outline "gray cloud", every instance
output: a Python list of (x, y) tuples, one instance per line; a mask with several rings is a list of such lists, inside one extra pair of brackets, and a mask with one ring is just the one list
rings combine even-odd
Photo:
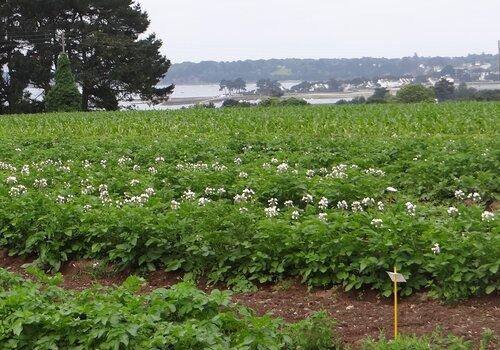
[(151, 30), (164, 40), (164, 52), (173, 62), (211, 60), (227, 60), (294, 57), (301, 58), (329, 58), (370, 56), (397, 57), (413, 55), (416, 51), (419, 55), (439, 55), (444, 56), (465, 55), (469, 53), (496, 52), (496, 40), (500, 39), (500, 0), (477, 0), (473, 1), (453, 0), (343, 0), (182, 0), (137, 0), (149, 14), (152, 22)]

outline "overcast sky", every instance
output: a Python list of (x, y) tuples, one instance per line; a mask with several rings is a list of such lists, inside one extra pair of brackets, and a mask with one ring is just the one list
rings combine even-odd
[(500, 0), (349, 0), (340, 1), (334, 0), (137, 0), (149, 14), (152, 23), (151, 28), (164, 42), (163, 52), (174, 62), (211, 60), (228, 61), (244, 59), (291, 58), (332, 58), (369, 56), (378, 57), (399, 57), (412, 55), (416, 52), (422, 56), (461, 56), (470, 53), (496, 53), (497, 41), (500, 37)]

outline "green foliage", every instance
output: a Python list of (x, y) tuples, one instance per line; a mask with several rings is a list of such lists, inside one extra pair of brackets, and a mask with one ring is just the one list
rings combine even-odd
[(386, 88), (382, 88), (378, 87), (380, 88), (376, 88), (372, 96), (369, 97), (366, 102), (369, 103), (387, 103), (390, 97), (390, 91)]
[[(498, 278), (500, 237), (496, 218), (490, 221), (481, 219), (485, 207), (498, 200), (499, 139), (496, 118), (500, 113), (499, 103), (457, 103), (447, 104), (324, 106), (238, 109), (198, 109), (173, 112), (80, 113), (71, 118), (58, 114), (44, 116), (42, 124), (38, 116), (6, 117), (0, 120), (0, 245), (12, 254), (36, 257), (38, 267), (57, 271), (63, 263), (76, 259), (94, 259), (117, 266), (148, 270), (163, 269), (188, 273), (194, 278), (205, 276), (211, 283), (224, 282), (239, 290), (251, 289), (253, 285), (298, 277), (309, 286), (339, 285), (348, 290), (370, 288), (388, 297), (393, 291), (386, 274), (395, 264), (409, 281), (401, 287), (403, 296), (424, 290), (449, 301), (500, 291)], [(455, 198), (455, 190), (481, 194), (476, 201)], [(365, 198), (373, 198), (375, 202), (354, 213), (352, 204)], [(278, 201), (276, 217), (265, 217), (271, 197)], [(256, 193), (244, 203), (234, 201), (247, 187)], [(407, 214), (407, 201), (418, 206), (414, 216)], [(337, 209), (337, 203), (344, 200), (349, 204), (349, 210)], [(319, 202), (323, 196), (329, 199), (328, 207), (320, 209)], [(195, 193), (194, 201), (182, 197), (188, 189)], [(305, 203), (302, 199), (307, 193), (314, 197), (313, 203)], [(460, 215), (452, 216), (446, 212), (453, 205)], [(434, 254), (431, 249), (437, 242), (441, 248), (440, 254)], [(372, 225), (372, 219), (382, 219), (382, 227)], [(319, 220), (319, 213), (327, 214), (326, 222)], [(203, 205), (198, 202), (202, 197), (211, 201)], [(25, 193), (17, 195), (20, 186), (25, 186)], [(216, 194), (206, 188), (226, 190)], [(399, 192), (387, 192), (389, 186), (395, 187)], [(173, 209), (172, 200), (179, 202), (179, 208)], [(379, 201), (385, 205), (384, 211), (376, 206)], [(143, 196), (152, 187), (154, 194)], [(42, 179), (47, 180), (46, 186), (39, 186)], [(300, 217), (291, 219), (296, 210)], [(291, 199), (293, 207), (284, 206)], [(277, 168), (284, 163), (284, 172)]]
[(222, 107), (249, 107), (254, 106), (252, 103), (244, 101), (240, 101), (233, 99), (228, 99), (223, 101)]
[(259, 106), (268, 107), (272, 107), (272, 106), (276, 107), (297, 106), (304, 106), (309, 105), (309, 103), (303, 99), (295, 98), (296, 97), (292, 97), (290, 98), (281, 99), (279, 98), (271, 98), (265, 99), (260, 102), (259, 101)]
[[(31, 282), (23, 280), (0, 268), (0, 337), (3, 349), (175, 349), (181, 350), (196, 349), (298, 349), (310, 340), (319, 345), (314, 349), (331, 349), (332, 331), (324, 326), (332, 323), (324, 315), (316, 316), (297, 325), (291, 325), (266, 317), (254, 317), (248, 310), (230, 303), (228, 293), (215, 290), (208, 294), (196, 289), (191, 283), (180, 283), (169, 289), (158, 289), (147, 295), (134, 294), (140, 284), (140, 279), (130, 277), (122, 287), (107, 290), (91, 289), (80, 292), (66, 291), (54, 286), (41, 287)], [(312, 329), (313, 324), (319, 329)]]
[(82, 106), (82, 97), (76, 85), (74, 77), (71, 71), (70, 62), (67, 54), (61, 53), (59, 56), (56, 69), (55, 80), (55, 84), (45, 98), (46, 110), (50, 112), (72, 112), (81, 110)]
[[(68, 34), (66, 49), (70, 58), (76, 80), (82, 92), (78, 109), (87, 110), (91, 108), (114, 110), (118, 109), (119, 101), (128, 99), (133, 95), (156, 104), (166, 100), (173, 90), (173, 85), (157, 88), (158, 84), (168, 71), (170, 63), (160, 52), (162, 42), (154, 35), (146, 34), (150, 23), (147, 13), (131, 0), (104, 1), (100, 0), (75, 1), (69, 0), (47, 1), (9, 1), (0, 6), (1, 21), (0, 26), (2, 33), (14, 35), (4, 37), (6, 44), (1, 47), (2, 66), (8, 61), (9, 75), (8, 89), (0, 88), (0, 113), (24, 112), (33, 104), (31, 110), (36, 111), (37, 105), (34, 97), (22, 98), (24, 88), (31, 86), (42, 89), (47, 95), (53, 76), (54, 57), (59, 55), (61, 48), (49, 33), (65, 30)], [(49, 110), (76, 110), (76, 104), (73, 106), (74, 89), (58, 92), (62, 96), (70, 95), (69, 100), (62, 104), (58, 102)], [(5, 74), (0, 74), (0, 85), (3, 85)], [(27, 45), (29, 50), (22, 49)]]
[(344, 349), (344, 347), (338, 336), (332, 336), (332, 329), (334, 329), (336, 322), (328, 317), (325, 311), (314, 315), (309, 318), (292, 325), (289, 328), (289, 337), (294, 340), (298, 349), (305, 350), (339, 350)]
[(425, 87), (421, 85), (417, 84), (418, 85), (408, 85), (404, 86), (397, 92), (396, 97), (398, 101), (405, 103), (430, 102), (434, 102), (435, 98), (434, 91)]
[(444, 78), (443, 78), (436, 83), (434, 87), (435, 94), (437, 98), (440, 102), (454, 99), (455, 97), (455, 90), (454, 83)]
[[(462, 338), (451, 335), (449, 336), (443, 336), (439, 330), (428, 336), (416, 337), (418, 336), (408, 336), (404, 335), (400, 336), (395, 340), (387, 340), (383, 335), (378, 341), (370, 340), (365, 341), (361, 347), (362, 350), (451, 350), (449, 349), (458, 350), (470, 350), (474, 349), (473, 345), (470, 341), (466, 341)], [(486, 347), (480, 349), (486, 349)]]

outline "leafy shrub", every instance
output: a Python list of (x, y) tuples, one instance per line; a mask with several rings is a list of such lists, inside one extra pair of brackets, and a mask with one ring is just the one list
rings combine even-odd
[(397, 92), (396, 97), (397, 101), (405, 103), (430, 102), (435, 102), (435, 94), (433, 90), (425, 87), (419, 84), (415, 85), (405, 85)]
[(309, 103), (303, 99), (300, 99), (293, 97), (284, 99), (274, 98), (270, 98), (262, 100), (259, 104), (259, 106), (267, 107), (272, 106), (278, 106), (282, 107), (291, 106), (302, 106), (309, 105)]
[[(314, 334), (314, 341), (322, 347), (315, 349), (334, 349), (327, 345), (333, 334), (318, 323), (321, 318), (327, 325), (330, 321), (321, 316), (294, 326), (266, 317), (253, 317), (248, 310), (230, 303), (229, 293), (216, 290), (207, 295), (188, 283), (181, 283), (169, 289), (158, 289), (147, 295), (135, 294), (141, 283), (141, 279), (130, 277), (121, 288), (104, 290), (92, 289), (80, 292), (66, 291), (51, 285), (43, 288), (32, 282), (22, 280), (0, 268), (0, 337), (3, 349), (49, 349), (60, 348), (83, 349), (234, 349), (296, 349)], [(313, 324), (320, 326), (320, 331), (310, 329)]]
[(50, 112), (72, 112), (81, 110), (82, 106), (82, 97), (76, 85), (74, 77), (71, 71), (70, 62), (68, 57), (65, 53), (61, 53), (58, 58), (58, 59), (55, 77), (55, 84), (45, 98), (46, 110)]

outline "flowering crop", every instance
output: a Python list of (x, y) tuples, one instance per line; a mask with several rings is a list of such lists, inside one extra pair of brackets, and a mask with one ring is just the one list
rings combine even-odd
[(70, 118), (60, 115), (46, 115), (42, 124), (36, 116), (2, 117), (0, 126), (0, 246), (17, 255), (36, 256), (40, 266), (57, 270), (68, 260), (85, 258), (102, 259), (127, 267), (179, 270), (231, 285), (272, 282), (288, 276), (298, 276), (311, 286), (340, 284), (346, 289), (373, 288), (388, 296), (392, 288), (384, 273), (394, 267), (411, 276), (402, 291), (404, 295), (426, 288), (447, 299), (498, 291), (498, 219), (488, 206), (498, 199), (498, 130), (493, 116), (499, 115), (499, 103), (449, 105), (328, 107), (271, 109), (263, 111), (237, 110), (124, 113), (83, 114)]

